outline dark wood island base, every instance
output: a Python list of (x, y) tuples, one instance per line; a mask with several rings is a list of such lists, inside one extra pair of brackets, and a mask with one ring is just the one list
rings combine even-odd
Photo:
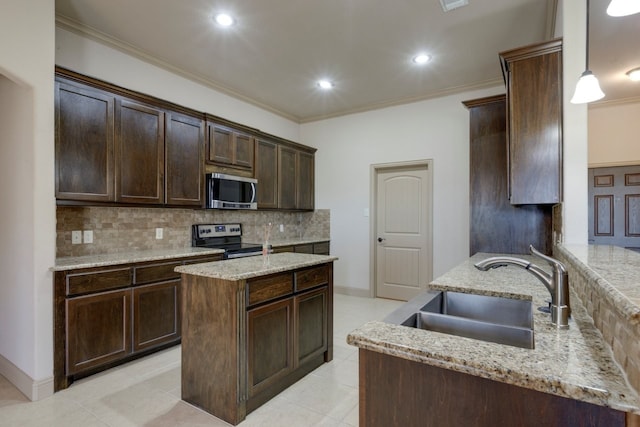
[[(249, 278), (216, 278), (193, 271), (197, 266), (179, 269), (182, 273), (182, 399), (234, 425), (245, 419), (246, 415), (322, 364), (333, 359), (333, 257), (297, 254), (271, 254), (271, 265), (282, 267), (284, 260), (320, 260), (320, 264), (296, 268), (301, 262), (291, 263), (293, 267), (285, 271), (279, 267), (273, 275), (268, 268), (265, 275), (254, 275)], [(260, 256), (253, 260), (243, 259), (224, 261), (224, 265), (259, 262)], [(223, 263), (206, 264), (214, 269)]]

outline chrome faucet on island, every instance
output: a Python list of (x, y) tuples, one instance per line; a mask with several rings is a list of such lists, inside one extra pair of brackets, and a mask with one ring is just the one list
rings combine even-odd
[(530, 253), (546, 261), (552, 268), (552, 274), (548, 273), (536, 265), (526, 260), (518, 258), (505, 256), (488, 258), (473, 265), (480, 270), (484, 271), (488, 271), (489, 269), (512, 265), (523, 268), (532, 274), (543, 283), (551, 295), (551, 302), (550, 307), (552, 324), (556, 325), (558, 328), (565, 329), (569, 327), (568, 322), (570, 314), (569, 296), (568, 275), (565, 266), (560, 262), (555, 259), (543, 254), (530, 245)]

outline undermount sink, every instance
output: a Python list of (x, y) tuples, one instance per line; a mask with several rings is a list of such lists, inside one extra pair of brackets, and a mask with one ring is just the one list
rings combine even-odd
[(530, 349), (534, 349), (533, 310), (531, 301), (474, 294), (446, 291), (425, 293), (413, 299), (395, 311), (385, 319), (386, 322), (459, 336)]

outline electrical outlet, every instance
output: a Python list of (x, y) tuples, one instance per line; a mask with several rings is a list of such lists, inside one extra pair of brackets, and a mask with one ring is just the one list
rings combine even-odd
[(279, 229), (280, 232), (284, 232), (284, 225), (282, 224), (280, 224)]
[(85, 244), (93, 243), (93, 231), (91, 230), (84, 230), (83, 233), (83, 240)]
[(74, 231), (72, 231), (72, 244), (81, 244), (82, 242), (82, 231), (78, 230)]
[(163, 228), (157, 228), (156, 227), (155, 232), (156, 239), (163, 239)]

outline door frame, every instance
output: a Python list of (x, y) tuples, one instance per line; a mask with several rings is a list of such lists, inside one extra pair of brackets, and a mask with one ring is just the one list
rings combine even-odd
[(433, 159), (418, 160), (376, 164), (370, 165), (370, 203), (369, 207), (370, 219), (370, 239), (369, 246), (370, 250), (369, 295), (372, 299), (377, 296), (376, 277), (377, 248), (380, 246), (375, 243), (377, 232), (377, 214), (376, 210), (377, 202), (377, 177), (380, 172), (385, 172), (406, 169), (416, 169), (426, 167), (428, 183), (427, 194), (428, 213), (426, 234), (427, 238), (426, 246), (428, 267), (431, 277), (428, 278), (429, 283), (433, 278)]

